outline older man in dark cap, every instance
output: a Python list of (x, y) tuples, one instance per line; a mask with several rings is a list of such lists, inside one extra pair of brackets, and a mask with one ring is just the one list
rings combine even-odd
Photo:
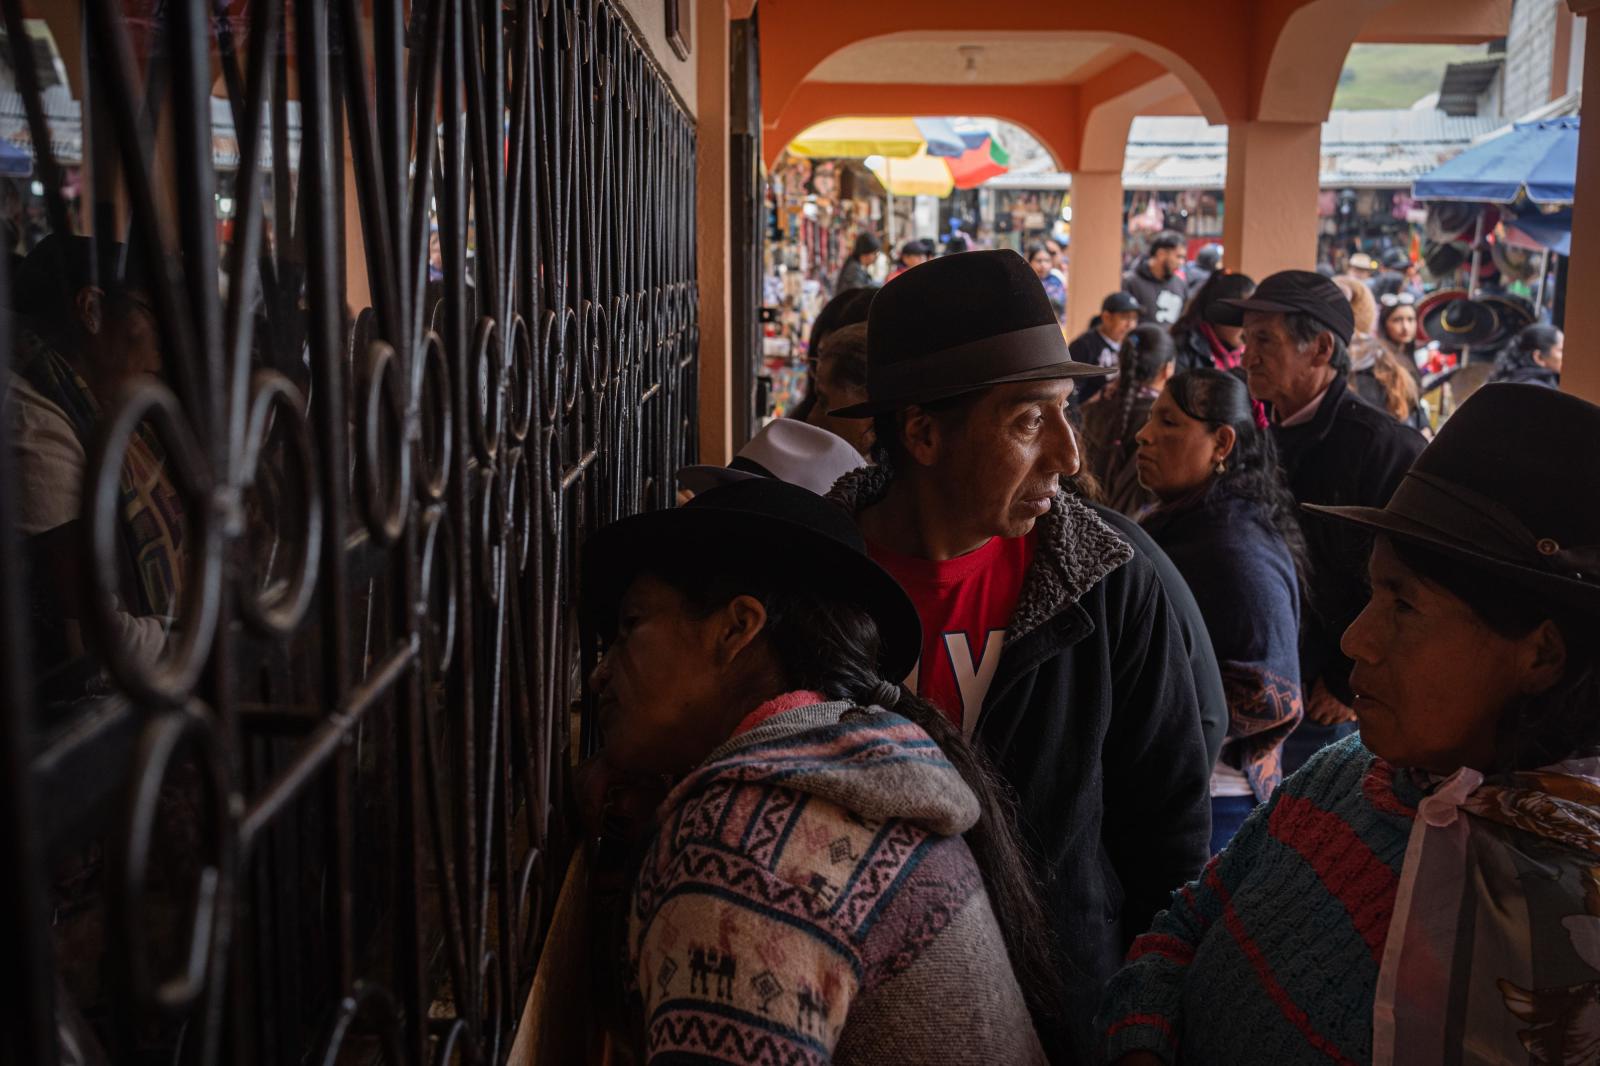
[[(1350, 304), (1333, 281), (1308, 271), (1284, 271), (1266, 278), (1249, 299), (1219, 301), (1212, 313), (1221, 323), (1245, 327), (1243, 364), (1252, 395), (1267, 406), (1290, 490), (1301, 504), (1383, 507), (1425, 443), (1420, 434), (1360, 399), (1348, 386), (1349, 344), (1355, 325)], [(1302, 624), (1301, 667), (1308, 714), (1284, 748), (1285, 772), (1298, 768), (1315, 750), (1355, 729), (1349, 680), (1351, 662), (1340, 649), (1339, 638), (1366, 602), (1366, 544), (1360, 536), (1330, 523), (1304, 522), (1313, 584)]]
[(1025, 261), (1012, 251), (984, 251), (936, 259), (886, 284), (868, 315), (868, 401), (839, 414), (874, 417), (880, 465), (842, 477), (832, 495), (853, 512), (875, 558), (907, 588), (919, 609), (925, 634), (921, 660), (908, 682), (984, 746), (1019, 795), (1024, 834), (1043, 864), (1049, 910), (1070, 987), (1058, 1019), (1040, 1019), (1041, 1034), (1056, 1061), (1091, 1061), (1095, 1052), (1091, 1020), (1103, 983), (1173, 889), (1198, 873), (1207, 856), (1209, 770), (1190, 658), (1172, 606), (1151, 562), (1065, 487), (1081, 463), (1066, 408), (1074, 382), (1106, 370), (1071, 360), (1043, 289)]

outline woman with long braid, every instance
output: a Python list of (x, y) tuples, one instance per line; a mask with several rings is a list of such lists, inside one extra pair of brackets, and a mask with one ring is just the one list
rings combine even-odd
[(1168, 333), (1156, 325), (1143, 325), (1135, 329), (1123, 340), (1118, 356), (1118, 370), (1115, 379), (1084, 407), (1082, 439), (1084, 466), (1101, 484), (1105, 505), (1136, 519), (1156, 503), (1154, 495), (1139, 483), (1135, 461), (1137, 446), (1135, 435), (1148, 419), (1151, 408), (1175, 368), (1175, 347)]

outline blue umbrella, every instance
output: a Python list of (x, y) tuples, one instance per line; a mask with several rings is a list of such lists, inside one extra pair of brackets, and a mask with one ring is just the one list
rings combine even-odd
[(26, 177), (32, 173), (32, 155), (28, 150), (21, 148), (4, 138), (0, 138), (0, 176), (11, 177)]
[(945, 118), (918, 117), (913, 120), (926, 142), (926, 154), (930, 156), (950, 158), (959, 157), (967, 150), (962, 138)]
[(1509, 204), (1525, 196), (1532, 203), (1546, 205), (1569, 205), (1573, 202), (1579, 132), (1579, 117), (1568, 117), (1513, 125), (1513, 131), (1464, 152), (1415, 182), (1412, 195), (1418, 200), (1446, 200)]

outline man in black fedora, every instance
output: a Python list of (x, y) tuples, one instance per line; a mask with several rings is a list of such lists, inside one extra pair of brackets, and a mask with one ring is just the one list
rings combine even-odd
[(1012, 251), (983, 251), (936, 259), (887, 283), (873, 302), (868, 322), (868, 402), (838, 413), (874, 417), (880, 465), (842, 477), (831, 495), (855, 514), (872, 555), (910, 591), (924, 624), (923, 656), (908, 683), (982, 744), (1018, 794), (1023, 833), (1042, 865), (1048, 907), (1069, 990), (1058, 1019), (1040, 1019), (1041, 1034), (1056, 1061), (1091, 1061), (1096, 1053), (1092, 1019), (1103, 983), (1119, 964), (1130, 941), (1207, 858), (1209, 767), (1189, 657), (1171, 605), (1151, 562), (1064, 487), (1081, 466), (1066, 407), (1075, 380), (1106, 372), (1070, 359), (1047, 298), (1025, 260)]
[[(1348, 387), (1349, 343), (1355, 326), (1352, 308), (1333, 281), (1308, 271), (1284, 271), (1265, 278), (1249, 299), (1219, 301), (1211, 313), (1219, 322), (1245, 326), (1244, 366), (1252, 395), (1268, 407), (1282, 464), (1293, 496), (1301, 504), (1382, 506), (1425, 445), (1419, 433), (1362, 400)], [(1367, 600), (1365, 539), (1328, 522), (1305, 528), (1311, 566), (1310, 593), (1302, 619), (1301, 668), (1307, 716), (1284, 746), (1284, 771), (1292, 772), (1317, 750), (1356, 728), (1349, 681), (1351, 662), (1340, 649), (1339, 638)]]

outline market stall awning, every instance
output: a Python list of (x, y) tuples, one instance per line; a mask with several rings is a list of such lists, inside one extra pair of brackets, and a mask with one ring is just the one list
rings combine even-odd
[(946, 160), (955, 187), (963, 189), (974, 188), (1009, 171), (1010, 157), (1004, 148), (987, 131), (960, 134), (966, 150), (958, 157)]
[(1467, 150), (1415, 182), (1412, 195), (1418, 200), (1445, 200), (1503, 204), (1514, 203), (1525, 196), (1532, 204), (1561, 205), (1573, 203), (1580, 119), (1574, 116), (1514, 125), (1512, 131)]
[(942, 198), (948, 196), (955, 187), (947, 160), (923, 154), (907, 158), (869, 157), (865, 163), (888, 192), (897, 196), (911, 196), (926, 195)]
[(812, 158), (862, 158), (873, 156), (908, 158), (923, 151), (927, 142), (915, 118), (849, 118), (831, 119), (808, 128), (789, 144), (788, 149), (792, 154)]
[(963, 155), (969, 149), (962, 134), (958, 133), (948, 120), (943, 118), (918, 117), (914, 120), (926, 143), (926, 153), (931, 156), (953, 158)]

